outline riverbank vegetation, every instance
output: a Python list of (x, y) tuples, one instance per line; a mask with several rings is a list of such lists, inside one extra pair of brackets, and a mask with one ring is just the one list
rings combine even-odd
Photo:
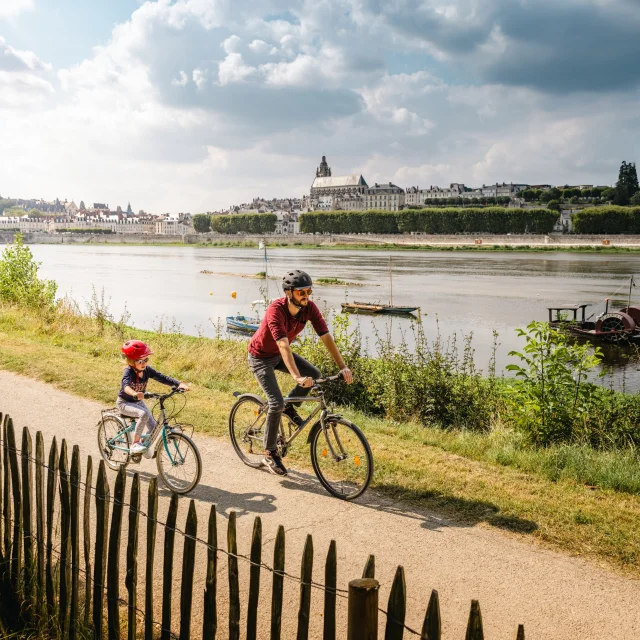
[(609, 206), (605, 207), (596, 207), (582, 210), (572, 214), (574, 232), (584, 234), (601, 234), (632, 235), (640, 234), (640, 207)]
[[(597, 363), (598, 353), (573, 345), (541, 323), (526, 328), (526, 347), (513, 361), (522, 371), (517, 381), (503, 379), (490, 361), (485, 371), (475, 369), (471, 337), (448, 341), (424, 334), (421, 324), (415, 323), (416, 348), (393, 344), (384, 334), (377, 337), (379, 358), (366, 357), (361, 338), (346, 317), (340, 317), (333, 325), (334, 336), (358, 380), (353, 386), (336, 384), (329, 390), (332, 402), (342, 404), (346, 415), (364, 429), (374, 452), (376, 467), (373, 489), (436, 510), (465, 524), (483, 524), (518, 533), (573, 553), (590, 556), (640, 576), (640, 468), (638, 455), (640, 402), (634, 397), (585, 383), (584, 376)], [(32, 304), (2, 294), (0, 320), (0, 367), (56, 385), (64, 390), (113, 405), (121, 370), (120, 344), (133, 336), (152, 343), (158, 368), (188, 382), (193, 390), (184, 418), (201, 432), (226, 439), (227, 419), (235, 390), (260, 392), (246, 365), (246, 344), (239, 341), (188, 336), (171, 319), (161, 318), (152, 332), (132, 328), (128, 316), (114, 318), (103, 296), (95, 295), (84, 310), (71, 301), (39, 297)], [(320, 343), (306, 337), (296, 350), (316, 363), (327, 374), (335, 371)], [(16, 257), (36, 267), (24, 270), (33, 283), (38, 282), (37, 267), (25, 251)], [(299, 439), (295, 465), (305, 465), (304, 441)], [(1, 263), (17, 260), (8, 247)]]

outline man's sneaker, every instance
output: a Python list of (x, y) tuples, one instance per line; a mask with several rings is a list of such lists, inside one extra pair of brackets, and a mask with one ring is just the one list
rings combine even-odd
[(287, 404), (283, 412), (298, 428), (304, 423), (304, 419), (298, 414), (294, 406), (290, 404)]
[(271, 452), (267, 451), (263, 459), (263, 464), (266, 466), (270, 473), (281, 476), (287, 476), (287, 470), (284, 466), (280, 457), (275, 451)]
[(145, 445), (140, 442), (135, 442), (130, 448), (130, 452), (131, 456), (144, 453), (147, 449)]

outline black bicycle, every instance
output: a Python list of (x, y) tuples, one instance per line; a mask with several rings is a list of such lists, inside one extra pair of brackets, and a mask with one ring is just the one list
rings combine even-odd
[[(318, 403), (316, 407), (299, 427), (284, 414), (280, 422), (277, 440), (277, 449), (280, 456), (285, 457), (292, 443), (307, 425), (313, 424), (306, 441), (310, 446), (310, 453), (313, 469), (319, 480), (328, 492), (342, 500), (352, 500), (363, 494), (372, 479), (374, 468), (372, 452), (364, 434), (357, 426), (337, 413), (330, 413), (325, 400), (322, 385), (342, 378), (341, 374), (315, 380), (309, 396), (301, 398), (286, 397), (284, 402), (295, 404), (306, 402)], [(229, 418), (229, 430), (232, 443), (241, 460), (250, 467), (261, 468), (264, 455), (263, 437), (268, 407), (266, 400), (257, 395), (233, 392), (237, 400), (231, 410)]]

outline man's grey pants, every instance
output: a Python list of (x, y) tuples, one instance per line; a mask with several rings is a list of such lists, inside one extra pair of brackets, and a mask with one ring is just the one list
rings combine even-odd
[(118, 397), (116, 405), (121, 414), (136, 419), (137, 421), (134, 440), (140, 439), (140, 437), (143, 433), (143, 429), (145, 434), (151, 433), (157, 424), (150, 409), (143, 401), (135, 402), (128, 402)]
[[(258, 381), (268, 400), (268, 408), (264, 436), (264, 446), (265, 450), (271, 451), (276, 449), (278, 427), (284, 408), (284, 400), (276, 379), (275, 370), (289, 373), (281, 355), (264, 358), (257, 358), (249, 353), (248, 359), (250, 368)], [(313, 365), (300, 356), (294, 353), (294, 360), (301, 376), (314, 378), (314, 380), (320, 377), (320, 371)], [(296, 385), (289, 395), (291, 397), (306, 397), (311, 389)]]

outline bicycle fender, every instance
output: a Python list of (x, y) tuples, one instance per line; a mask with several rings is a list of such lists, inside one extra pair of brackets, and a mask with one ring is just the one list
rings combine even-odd
[(237, 402), (238, 401), (244, 398), (251, 398), (257, 401), (261, 404), (266, 404), (266, 403), (265, 399), (255, 394), (249, 393), (244, 393), (234, 392), (233, 394), (236, 398)]
[(320, 421), (318, 419), (311, 428), (309, 432), (307, 440), (307, 444), (311, 444), (316, 433), (318, 431), (321, 429)]

